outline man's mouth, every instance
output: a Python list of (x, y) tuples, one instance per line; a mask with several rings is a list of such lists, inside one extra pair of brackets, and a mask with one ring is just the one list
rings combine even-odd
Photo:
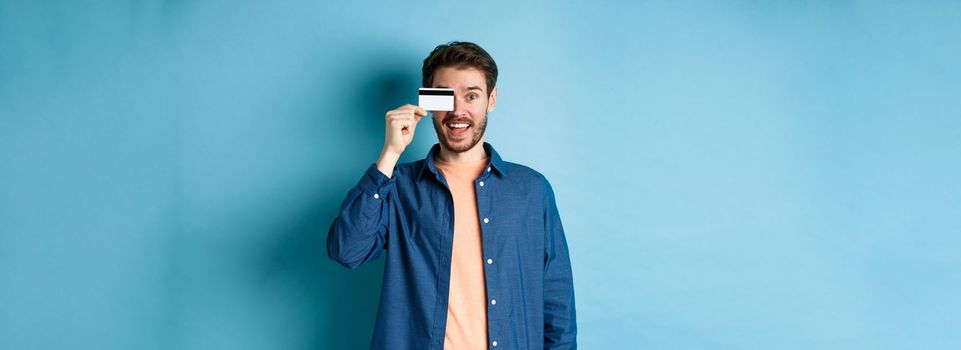
[(471, 122), (461, 121), (454, 122), (445, 123), (447, 130), (448, 135), (454, 138), (460, 138), (466, 135), (468, 131), (472, 126)]

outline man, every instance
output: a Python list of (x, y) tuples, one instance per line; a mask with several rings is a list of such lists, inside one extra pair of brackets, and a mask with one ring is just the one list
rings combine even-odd
[(380, 303), (371, 349), (576, 349), (576, 326), (572, 275), (566, 240), (550, 184), (540, 173), (521, 165), (503, 161), (491, 145), (483, 141), (489, 113), (495, 109), (497, 68), (489, 53), (473, 43), (453, 42), (436, 47), (424, 61), (423, 68), (423, 87), (455, 89), (453, 112), (433, 111), (433, 124), (438, 140), (424, 160), (397, 165), (399, 157), (412, 140), (419, 121), (428, 114), (422, 108), (408, 104), (387, 112), (385, 143), (378, 160), (370, 166), (357, 185), (349, 191), (329, 231), (327, 245), (330, 258), (353, 269), (387, 252)]

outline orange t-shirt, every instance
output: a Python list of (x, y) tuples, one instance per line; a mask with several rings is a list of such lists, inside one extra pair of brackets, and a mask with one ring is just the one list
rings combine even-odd
[(490, 160), (482, 160), (464, 163), (447, 163), (435, 159), (436, 165), (447, 181), (452, 195), (454, 206), (454, 228), (449, 297), (444, 349), (448, 350), (479, 349), (488, 349), (486, 285), (484, 270), (481, 231), (477, 206), (475, 181), (483, 172)]

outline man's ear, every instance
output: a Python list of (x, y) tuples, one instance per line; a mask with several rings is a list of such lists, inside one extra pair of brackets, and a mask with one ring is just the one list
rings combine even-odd
[(487, 111), (488, 113), (494, 111), (496, 104), (497, 95), (498, 91), (496, 85), (492, 90), (489, 98)]

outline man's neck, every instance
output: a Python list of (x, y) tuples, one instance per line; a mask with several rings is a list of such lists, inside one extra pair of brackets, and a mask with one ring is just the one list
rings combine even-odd
[(484, 142), (482, 139), (472, 148), (466, 151), (458, 153), (448, 150), (441, 142), (440, 149), (437, 155), (437, 159), (443, 162), (453, 164), (479, 161), (487, 158), (488, 156), (483, 146)]

